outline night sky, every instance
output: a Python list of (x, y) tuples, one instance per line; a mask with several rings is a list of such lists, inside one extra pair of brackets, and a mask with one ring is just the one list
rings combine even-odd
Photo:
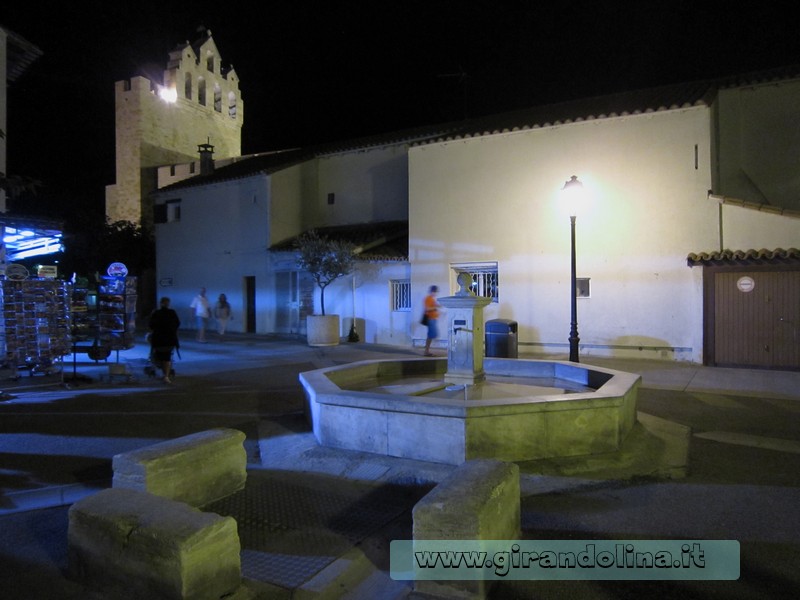
[(196, 39), (198, 27), (210, 28), (225, 65), (233, 65), (239, 76), (245, 111), (242, 153), (300, 146), (477, 116), (549, 102), (800, 63), (800, 41), (796, 16), (766, 2), (744, 2), (721, 10), (726, 4), (676, 0), (665, 2), (562, 1), (548, 5), (538, 1), (506, 2), (499, 0), (372, 0), (368, 2), (288, 0), (280, 2), (185, 2), (153, 1), (45, 2), (33, 1), (7, 3), (0, 11), (0, 23), (40, 47), (45, 54), (9, 89), (8, 174), (32, 176), (46, 184), (43, 191), (14, 210), (73, 219), (76, 214), (102, 218), (105, 185), (114, 183), (114, 82), (140, 73), (161, 76), (169, 52), (178, 42)]

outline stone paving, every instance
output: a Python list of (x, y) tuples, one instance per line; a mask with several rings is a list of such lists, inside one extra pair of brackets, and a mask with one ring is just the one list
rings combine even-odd
[[(410, 535), (410, 509), (418, 498), (449, 473), (451, 466), (319, 448), (304, 421), (297, 372), (357, 360), (421, 353), (412, 349), (353, 344), (321, 350), (288, 340), (234, 336), (221, 343), (185, 344), (175, 385), (168, 387), (145, 376), (143, 346), (121, 355), (133, 374), (131, 380), (109, 378), (106, 365), (77, 363), (76, 370), (93, 381), (54, 381), (28, 376), (7, 385), (0, 408), (0, 583), (11, 597), (51, 599), (98, 598), (65, 578), (67, 504), (109, 484), (112, 455), (212, 427), (237, 427), (246, 433), (249, 470), (247, 489), (214, 508), (239, 518), (248, 597), (300, 597), (401, 598), (412, 590), (408, 582), (392, 582), (386, 573), (389, 540)], [(662, 582), (648, 585), (631, 582), (504, 582), (495, 595), (502, 598), (639, 597), (643, 594), (704, 597), (790, 597), (800, 586), (800, 453), (800, 373), (713, 369), (676, 363), (587, 359), (583, 361), (643, 374), (640, 427), (633, 434), (629, 451), (604, 459), (520, 463), (524, 537), (547, 539), (635, 538), (739, 539), (742, 545), (742, 578), (736, 582)], [(647, 457), (656, 454), (658, 467), (647, 471)]]

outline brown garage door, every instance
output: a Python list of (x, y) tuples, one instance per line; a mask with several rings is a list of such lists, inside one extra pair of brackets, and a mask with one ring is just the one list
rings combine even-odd
[(714, 364), (721, 365), (773, 368), (800, 369), (800, 271), (752, 271), (716, 272), (714, 276)]

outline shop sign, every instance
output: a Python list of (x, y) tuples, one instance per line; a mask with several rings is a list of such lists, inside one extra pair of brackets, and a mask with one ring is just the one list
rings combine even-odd
[(29, 273), (26, 267), (20, 264), (13, 263), (6, 266), (6, 278), (10, 280), (19, 281), (25, 280), (29, 278)]
[(123, 263), (119, 262), (114, 262), (109, 265), (107, 272), (108, 276), (113, 277), (126, 277), (128, 273), (128, 269)]
[(755, 281), (751, 277), (747, 276), (743, 276), (738, 279), (736, 284), (739, 291), (746, 293), (752, 292), (755, 286)]
[(39, 278), (55, 279), (57, 276), (57, 265), (39, 265), (37, 269), (37, 274)]

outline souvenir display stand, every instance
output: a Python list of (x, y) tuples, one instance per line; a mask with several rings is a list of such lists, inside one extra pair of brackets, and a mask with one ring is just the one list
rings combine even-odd
[(108, 350), (117, 352), (117, 363), (119, 359), (118, 351), (133, 348), (135, 344), (137, 285), (137, 277), (127, 277), (103, 276), (98, 289), (97, 304), (97, 338), (100, 345)]
[(136, 277), (114, 276), (103, 276), (96, 291), (90, 290), (85, 282), (73, 287), (71, 307), (72, 313), (73, 354), (86, 353), (90, 359), (95, 361), (106, 360), (112, 352), (116, 352), (116, 361), (119, 362), (119, 351), (132, 348), (135, 344), (136, 306), (137, 297), (136, 293), (137, 281)]
[(70, 291), (67, 282), (51, 279), (26, 279), (22, 280), (2, 279), (0, 283), (0, 307), (3, 317), (0, 327), (4, 364), (17, 377), (20, 369), (30, 369), (30, 374), (62, 372), (63, 357), (71, 353), (70, 310)]

